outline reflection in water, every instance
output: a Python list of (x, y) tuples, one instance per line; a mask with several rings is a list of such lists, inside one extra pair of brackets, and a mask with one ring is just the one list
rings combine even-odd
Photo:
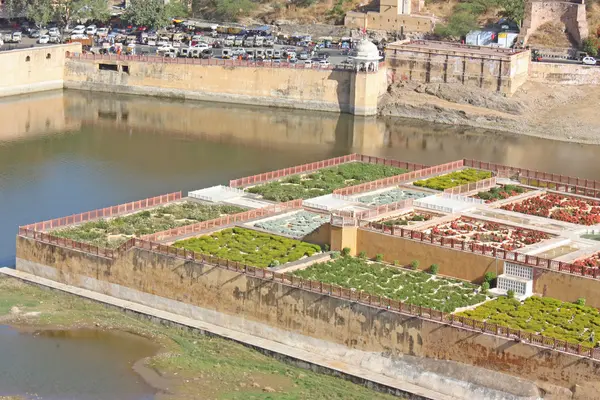
[(0, 326), (0, 396), (35, 394), (39, 398), (49, 400), (98, 400), (111, 399), (134, 400), (149, 400), (154, 398), (155, 391), (133, 372), (132, 364), (141, 359), (152, 355), (157, 351), (157, 347), (147, 340), (130, 334), (87, 330), (60, 331), (41, 331), (34, 334), (20, 332), (5, 326)]
[(466, 128), (429, 124), (413, 120), (386, 118), (355, 118), (350, 115), (205, 103), (71, 91), (65, 91), (3, 100), (0, 115), (11, 123), (0, 125), (0, 237), (0, 264), (14, 264), (14, 236), (19, 225), (178, 190), (186, 191), (226, 182), (230, 179), (311, 161), (357, 152), (428, 164), (441, 163), (462, 158), (472, 158), (588, 178), (600, 178), (600, 147), (565, 143)]

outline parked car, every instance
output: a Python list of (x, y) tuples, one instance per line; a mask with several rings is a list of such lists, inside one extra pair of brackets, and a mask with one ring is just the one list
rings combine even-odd
[(39, 38), (40, 36), (40, 31), (38, 30), (31, 30), (29, 33), (29, 37), (32, 38)]
[(98, 28), (96, 32), (96, 35), (100, 37), (106, 37), (108, 34), (108, 28)]
[(597, 60), (594, 57), (588, 56), (582, 59), (583, 64), (590, 65), (595, 65), (597, 64)]
[(319, 61), (319, 66), (322, 67), (329, 67), (330, 63), (328, 60), (325, 60), (323, 59)]
[(307, 68), (312, 68), (312, 64), (313, 66), (312, 60), (304, 60), (304, 67)]
[(60, 36), (60, 30), (56, 27), (50, 27), (48, 31), (48, 35), (52, 37), (55, 36)]
[(71, 32), (71, 35), (84, 35), (86, 30), (86, 27), (83, 25), (76, 25)]
[(95, 35), (97, 31), (97, 29), (96, 25), (91, 25), (87, 27), (85, 32), (86, 32), (87, 35)]
[(50, 40), (50, 36), (48, 35), (40, 35), (37, 42), (40, 44), (48, 44)]

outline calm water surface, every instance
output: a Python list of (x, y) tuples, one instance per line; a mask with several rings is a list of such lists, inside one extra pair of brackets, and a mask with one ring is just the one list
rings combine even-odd
[[(19, 225), (53, 218), (179, 190), (186, 192), (211, 185), (224, 184), (230, 179), (355, 152), (429, 164), (435, 164), (463, 158), (471, 158), (596, 179), (600, 179), (600, 147), (564, 143), (398, 119), (357, 119), (344, 115), (161, 100), (67, 91), (0, 100), (0, 265), (14, 265), (16, 232)], [(104, 335), (22, 335), (9, 328), (0, 328), (0, 395), (25, 392), (43, 394), (48, 399), (152, 399), (152, 393), (130, 369), (131, 361), (149, 355), (144, 344)]]
[(355, 119), (348, 115), (246, 107), (65, 91), (1, 100), (0, 106), (0, 197), (0, 265), (14, 265), (14, 237), (19, 225), (54, 218), (179, 190), (186, 191), (227, 182), (231, 179), (306, 162), (357, 152), (428, 164), (435, 164), (462, 158), (471, 158), (590, 178), (600, 179), (600, 146), (574, 144), (424, 123), (419, 121), (398, 119)]
[(128, 334), (86, 330), (62, 331), (43, 331), (35, 334), (22, 332), (6, 326), (0, 326), (0, 396), (21, 395), (32, 399), (55, 400), (149, 400), (154, 399), (155, 391), (142, 380), (132, 369), (133, 362), (156, 353), (157, 348), (147, 340)]

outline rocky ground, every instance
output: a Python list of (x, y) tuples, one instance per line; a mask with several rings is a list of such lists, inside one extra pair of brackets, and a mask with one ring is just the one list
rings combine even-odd
[(600, 119), (597, 114), (600, 103), (600, 91), (594, 86), (577, 86), (555, 85), (527, 82), (511, 98), (498, 94), (457, 84), (429, 84), (401, 83), (390, 86), (380, 102), (379, 110), (381, 115), (413, 118), (454, 125), (462, 125), (558, 140), (600, 145)]

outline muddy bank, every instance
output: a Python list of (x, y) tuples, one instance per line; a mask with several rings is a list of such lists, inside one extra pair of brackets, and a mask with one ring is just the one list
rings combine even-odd
[(546, 85), (528, 82), (513, 96), (509, 98), (499, 94), (453, 84), (427, 84), (403, 83), (390, 86), (387, 93), (379, 100), (379, 115), (412, 118), (431, 122), (467, 126), (563, 141), (586, 144), (600, 144), (600, 121), (597, 117), (597, 106), (600, 102), (600, 90), (590, 86), (574, 86)]
[(339, 398), (361, 400), (389, 400), (399, 398), (373, 391), (345, 380), (312, 372), (277, 361), (258, 352), (233, 342), (192, 333), (187, 330), (159, 325), (127, 315), (115, 309), (107, 308), (100, 304), (66, 294), (31, 286), (11, 278), (0, 277), (0, 316), (2, 323), (40, 332), (50, 329), (57, 332), (89, 329), (108, 332), (123, 332), (140, 336), (147, 339), (159, 348), (157, 355), (140, 359), (130, 367), (160, 392), (154, 398), (160, 400), (196, 400), (200, 398), (228, 398), (232, 399), (261, 398), (283, 399), (298, 398), (309, 400), (328, 398)]

